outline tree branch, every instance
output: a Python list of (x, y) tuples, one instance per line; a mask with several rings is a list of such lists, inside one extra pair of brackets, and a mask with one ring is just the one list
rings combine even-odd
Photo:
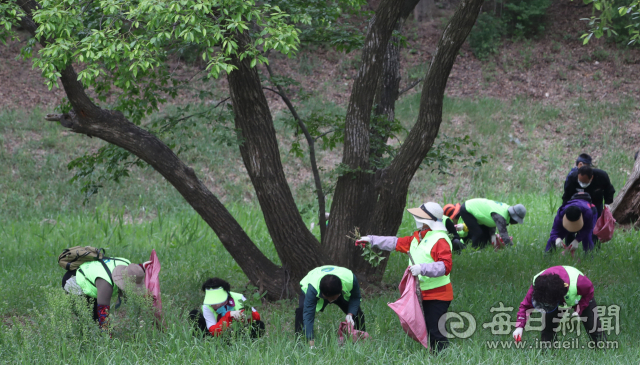
[(274, 92), (278, 94), (286, 104), (295, 120), (305, 136), (309, 147), (309, 157), (314, 178), (314, 182), (316, 187), (316, 193), (319, 206), (318, 217), (321, 235), (321, 242), (324, 242), (326, 227), (326, 209), (325, 196), (323, 192), (322, 184), (316, 160), (315, 149), (315, 141), (310, 134), (306, 125), (299, 116), (295, 108), (286, 94), (285, 90), (278, 84), (273, 81), (273, 72), (269, 62), (265, 63), (271, 81), (275, 84), (279, 92), (263, 86), (263, 88)]
[(419, 84), (421, 82), (425, 79), (423, 78), (421, 78), (415, 81), (404, 89), (398, 92), (398, 98), (403, 94), (409, 91)]
[[(103, 109), (97, 106), (90, 100), (71, 65), (67, 65), (66, 69), (60, 70), (60, 79), (74, 111), (67, 114), (49, 114), (45, 119), (51, 121), (59, 121), (65, 127), (77, 133), (94, 136), (128, 151), (151, 166), (176, 188), (183, 197), (214, 231), (226, 249), (254, 284), (261, 279), (266, 283), (270, 298), (277, 299), (277, 294), (282, 288), (282, 269), (275, 265), (260, 251), (225, 207), (197, 177), (194, 170), (182, 162), (167, 145), (152, 134), (127, 120), (121, 112)], [(23, 1), (20, 5), (27, 15), (20, 22), (34, 36), (38, 25), (32, 20), (32, 11), (38, 7), (34, 1)], [(46, 41), (40, 41), (46, 47)]]

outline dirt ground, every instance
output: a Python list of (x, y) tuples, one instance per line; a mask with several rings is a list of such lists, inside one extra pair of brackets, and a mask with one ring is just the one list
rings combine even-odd
[[(451, 73), (446, 93), (453, 97), (490, 97), (510, 99), (516, 96), (544, 100), (554, 104), (578, 96), (590, 100), (607, 100), (640, 95), (640, 49), (622, 50), (602, 39), (583, 46), (579, 38), (586, 28), (586, 23), (578, 19), (590, 16), (591, 8), (575, 1), (562, 1), (553, 3), (548, 12), (549, 17), (544, 34), (533, 40), (506, 40), (499, 53), (483, 63), (474, 56), (468, 44), (464, 45)], [(359, 52), (352, 52), (346, 55), (324, 47), (312, 49), (302, 49), (297, 58), (274, 57), (270, 60), (277, 73), (286, 75), (299, 81), (306, 92), (323, 95), (323, 99), (340, 105), (347, 104), (353, 77), (355, 76)], [(32, 68), (31, 62), (17, 58), (23, 42), (12, 42), (5, 46), (0, 46), (0, 108), (14, 108), (26, 110), (38, 107), (50, 112), (65, 95), (61, 88), (47, 89), (38, 70)], [(422, 74), (434, 51), (446, 18), (450, 13), (445, 10), (432, 22), (408, 22), (405, 33), (409, 46), (402, 50), (402, 89)], [(172, 66), (181, 77), (188, 78), (197, 73), (203, 73), (203, 65), (187, 65), (177, 59)], [(285, 105), (275, 93), (265, 91), (274, 111), (284, 109)], [(192, 100), (193, 92), (187, 92), (172, 102), (181, 103)], [(226, 78), (215, 81), (215, 89), (226, 90)], [(420, 84), (408, 93), (419, 91)]]

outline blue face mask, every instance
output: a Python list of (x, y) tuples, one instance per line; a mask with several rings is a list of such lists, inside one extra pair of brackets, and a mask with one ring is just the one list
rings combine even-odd
[(217, 313), (223, 316), (228, 312), (226, 305), (224, 305), (217, 309), (216, 310)]

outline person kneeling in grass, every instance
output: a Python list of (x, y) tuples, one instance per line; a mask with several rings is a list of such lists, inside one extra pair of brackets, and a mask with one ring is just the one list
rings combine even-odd
[(144, 283), (145, 273), (144, 264), (131, 264), (129, 260), (122, 258), (106, 258), (101, 260), (85, 262), (76, 270), (66, 272), (62, 279), (62, 287), (69, 294), (84, 295), (89, 303), (93, 303), (93, 319), (98, 322), (99, 327), (104, 330), (109, 330), (108, 319), (114, 287), (118, 292), (118, 302), (114, 308), (119, 307), (125, 286), (139, 294), (144, 294), (146, 290)]
[(305, 334), (310, 346), (314, 348), (314, 324), (316, 312), (322, 312), (330, 304), (336, 304), (346, 315), (346, 322), (358, 330), (365, 331), (365, 317), (360, 307), (361, 297), (359, 284), (355, 275), (348, 269), (341, 267), (328, 265), (319, 267), (312, 270), (300, 281), (301, 291), (299, 297), (299, 305), (295, 312), (295, 334), (300, 334), (304, 328)]
[(541, 341), (547, 342), (556, 341), (557, 331), (562, 315), (566, 309), (573, 316), (579, 317), (592, 341), (596, 343), (606, 340), (596, 311), (597, 304), (594, 298), (594, 287), (592, 283), (582, 272), (571, 266), (555, 266), (545, 270), (534, 276), (533, 282), (520, 306), (517, 314), (516, 329), (513, 333), (514, 340), (518, 342), (521, 340), (524, 328), (532, 308), (542, 313), (544, 326), (541, 335)]
[(448, 346), (448, 339), (439, 330), (439, 320), (447, 312), (453, 297), (453, 292), (449, 275), (452, 268), (452, 243), (442, 222), (443, 210), (439, 204), (429, 201), (418, 208), (408, 209), (408, 212), (412, 214), (419, 230), (411, 236), (399, 238), (392, 236), (379, 236), (369, 235), (361, 238), (355, 245), (362, 245), (368, 242), (374, 247), (386, 251), (396, 251), (410, 254), (414, 262), (410, 269), (413, 275), (419, 277), (422, 299), (422, 305), (427, 329), (429, 334), (430, 347), (435, 353), (444, 349)]
[(246, 316), (242, 307), (242, 303), (247, 299), (240, 293), (231, 292), (229, 283), (223, 279), (217, 278), (209, 278), (202, 286), (205, 296), (202, 307), (202, 311), (195, 309), (190, 312), (189, 316), (195, 328), (203, 333), (203, 335), (218, 336), (228, 330), (232, 322), (251, 323), (250, 336), (253, 338), (260, 337), (264, 332), (265, 326), (261, 319), (260, 314), (253, 308), (251, 308), (251, 316)]
[[(585, 253), (594, 248), (593, 232), (597, 219), (597, 211), (595, 206), (589, 202), (589, 195), (585, 193), (574, 194), (574, 198), (561, 206), (558, 210), (552, 228), (545, 252), (548, 252), (556, 247), (564, 247), (570, 249), (572, 253), (578, 246), (581, 242)], [(566, 239), (566, 244), (562, 241)]]

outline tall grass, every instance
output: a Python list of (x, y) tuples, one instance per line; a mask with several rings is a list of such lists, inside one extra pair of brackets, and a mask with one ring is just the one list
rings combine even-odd
[[(293, 335), (294, 310), (298, 301), (286, 300), (265, 304), (258, 308), (267, 326), (267, 335), (260, 340), (239, 339), (228, 342), (216, 339), (205, 340), (193, 336), (187, 320), (188, 311), (199, 306), (203, 297), (198, 288), (206, 278), (216, 275), (229, 280), (234, 291), (246, 291), (246, 278), (212, 233), (194, 213), (183, 213), (130, 223), (114, 207), (100, 206), (92, 216), (57, 216), (55, 224), (33, 220), (4, 222), (0, 237), (1, 246), (0, 307), (0, 361), (8, 363), (211, 363), (332, 363), (359, 364), (367, 362), (398, 364), (429, 363), (535, 363), (556, 362), (612, 364), (638, 362), (640, 336), (635, 329), (640, 317), (636, 309), (640, 304), (640, 292), (635, 275), (640, 269), (638, 241), (640, 233), (617, 231), (614, 239), (592, 255), (573, 258), (556, 253), (549, 256), (542, 255), (554, 213), (550, 201), (535, 195), (513, 195), (507, 196), (507, 203), (521, 202), (528, 207), (526, 225), (509, 227), (516, 243), (514, 247), (496, 252), (490, 249), (476, 251), (469, 249), (454, 257), (452, 280), (455, 296), (449, 311), (471, 313), (477, 321), (477, 330), (469, 339), (453, 339), (451, 349), (438, 357), (432, 356), (403, 333), (396, 316), (385, 304), (398, 298), (396, 287), (407, 264), (407, 257), (393, 252), (382, 287), (372, 286), (363, 290), (363, 304), (368, 332), (373, 336), (371, 341), (339, 347), (336, 338), (337, 324), (345, 317), (337, 308), (329, 307), (317, 317), (316, 330), (320, 346), (315, 352)], [(511, 341), (510, 335), (495, 335), (481, 325), (491, 322), (494, 314), (490, 310), (501, 302), (507, 307), (513, 307), (512, 319), (535, 274), (547, 267), (564, 264), (576, 266), (592, 280), (596, 288), (596, 299), (601, 306), (615, 304), (621, 306), (619, 335), (611, 334), (608, 339), (620, 343), (616, 351), (572, 350), (494, 350), (487, 348), (486, 341), (497, 340)], [(61, 294), (60, 279), (64, 271), (56, 265), (57, 254), (65, 247), (77, 244), (90, 244), (107, 248), (109, 254), (126, 257), (136, 262), (147, 260), (150, 249), (155, 248), (163, 266), (160, 278), (167, 329), (160, 332), (130, 313), (132, 305), (129, 301), (113, 313), (114, 318), (124, 316), (120, 323), (131, 322), (126, 328), (116, 329), (111, 339), (97, 331), (88, 314), (75, 315), (68, 310), (71, 297)], [(267, 256), (276, 258), (263, 219), (255, 207), (238, 205), (230, 208)], [(406, 214), (399, 234), (409, 234), (414, 226), (411, 217)], [(525, 332), (525, 339), (532, 341), (540, 335), (534, 332)], [(573, 333), (560, 338), (570, 341), (577, 336)], [(587, 338), (584, 332), (578, 341), (586, 345)]]

